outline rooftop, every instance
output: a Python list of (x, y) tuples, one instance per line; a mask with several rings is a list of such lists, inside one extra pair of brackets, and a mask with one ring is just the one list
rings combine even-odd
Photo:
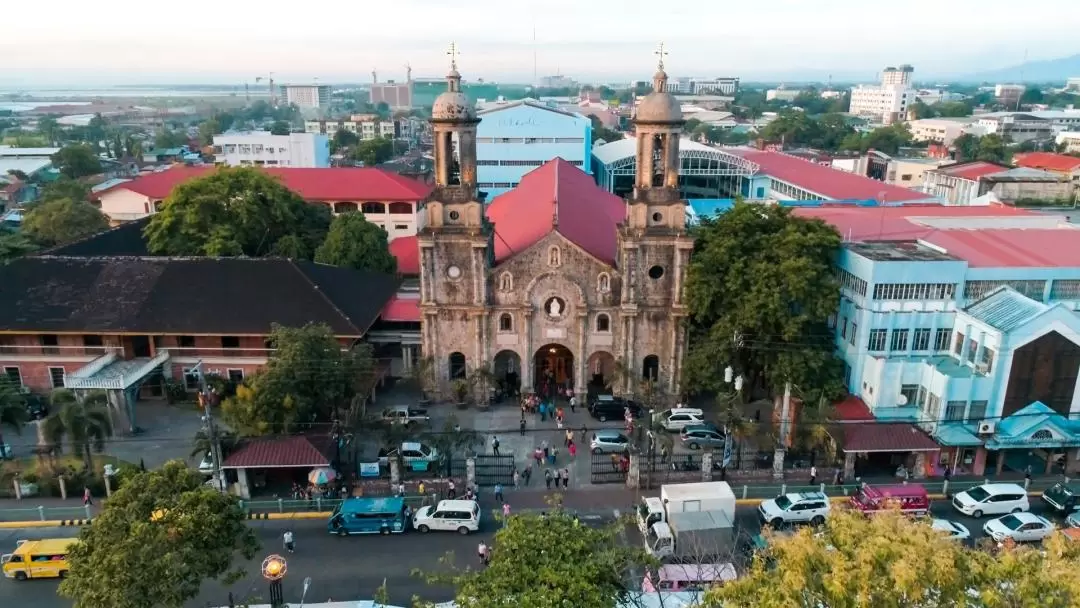
[(1030, 183), (1034, 182), (1053, 183), (1064, 181), (1066, 178), (1057, 173), (1034, 168), (1022, 167), (1016, 167), (1001, 172), (984, 175), (982, 179), (988, 182), (996, 182), (1000, 183), (1015, 182), (1021, 182)]
[(849, 250), (862, 256), (875, 261), (956, 261), (956, 258), (929, 247), (921, 246), (916, 242), (904, 241), (878, 241), (872, 242), (849, 243), (845, 245)]
[(977, 180), (981, 177), (988, 175), (1005, 171), (1008, 167), (994, 163), (983, 161), (972, 161), (957, 163), (940, 167), (934, 171), (941, 174), (962, 179), (971, 180)]
[(20, 147), (0, 145), (0, 157), (50, 157), (54, 154), (60, 151), (61, 148), (45, 147)]
[(397, 260), (398, 268), (398, 272), (403, 275), (410, 276), (419, 276), (420, 272), (419, 251), (418, 237), (414, 235), (409, 236), (399, 237), (389, 242), (389, 248), (390, 252)]
[(1029, 153), (1022, 153), (1014, 155), (1014, 161), (1017, 166), (1051, 171), (1064, 172), (1070, 172), (1080, 170), (1080, 158), (1059, 154), (1044, 152), (1033, 152)]
[(0, 157), (0, 175), (6, 175), (12, 171), (20, 171), (30, 176), (51, 166), (52, 162), (48, 157)]
[(1034, 220), (1045, 223), (1052, 222), (1055, 218), (1027, 210), (1003, 206), (987, 207), (946, 206), (935, 204), (909, 204), (905, 205), (864, 207), (857, 205), (798, 207), (793, 211), (798, 216), (819, 218), (835, 226), (846, 241), (893, 241), (914, 240), (930, 234), (936, 229), (935, 222), (943, 220), (956, 220), (957, 227), (962, 227), (977, 219), (986, 218), (991, 224), (1018, 218)]
[(1048, 307), (1044, 304), (1026, 297), (1008, 286), (1002, 286), (966, 308), (965, 312), (970, 316), (1002, 332), (1008, 332), (1027, 323), (1032, 318), (1045, 311)]
[(967, 261), (970, 267), (1013, 267), (1042, 268), (1080, 267), (1080, 233), (1074, 228), (1063, 228), (1054, 229), (994, 229), (972, 230), (937, 230), (923, 237), (923, 241), (938, 247), (947, 254)]
[[(607, 143), (592, 150), (593, 156), (601, 163), (607, 165), (626, 158), (635, 156), (637, 143), (635, 138), (627, 138)], [(679, 151), (701, 151), (712, 152), (722, 155), (725, 151), (683, 137), (679, 141)]]
[(315, 446), (311, 438), (304, 436), (292, 436), (290, 437), (252, 440), (232, 454), (221, 464), (222, 468), (230, 469), (253, 468), (314, 468), (330, 466), (329, 460), (320, 449)]

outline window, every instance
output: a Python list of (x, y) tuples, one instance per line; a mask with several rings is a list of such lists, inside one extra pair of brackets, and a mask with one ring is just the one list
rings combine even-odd
[(228, 369), (227, 372), (229, 381), (235, 384), (239, 384), (243, 382), (244, 378), (244, 369)]
[(602, 333), (606, 333), (610, 331), (610, 317), (606, 314), (602, 313), (597, 315), (596, 320), (596, 331)]
[(22, 386), (22, 381), (20, 369), (19, 367), (4, 367), (4, 378), (12, 385), (20, 387)]
[(177, 343), (178, 347), (183, 348), (195, 348), (195, 338), (192, 336), (177, 336)]
[[(836, 273), (842, 289), (847, 289), (861, 296), (865, 296), (867, 292), (867, 282), (848, 271), (843, 269), (837, 269)], [(764, 193), (761, 191), (757, 198), (764, 198)]]
[(857, 324), (853, 322), (851, 325), (851, 332), (849, 337), (849, 341), (852, 346), (856, 345), (857, 341), (857, 328), (858, 328)]
[(553, 267), (557, 267), (561, 265), (561, 252), (558, 246), (552, 246), (549, 250), (548, 266)]
[(941, 401), (940, 397), (932, 393), (929, 392), (927, 402), (927, 411), (931, 417), (936, 417), (940, 408)]
[(917, 385), (910, 384), (908, 385), (901, 385), (900, 395), (904, 398), (897, 404), (901, 406), (914, 406), (917, 402), (918, 392), (920, 387)]
[(236, 349), (240, 348), (240, 341), (238, 337), (232, 336), (221, 336), (221, 347), (224, 349)]
[(973, 339), (968, 339), (968, 347), (966, 355), (966, 362), (974, 362), (978, 349), (978, 343)]
[(597, 288), (600, 293), (606, 293), (610, 291), (610, 275), (607, 273), (599, 273), (597, 284)]
[(981, 422), (986, 416), (986, 412), (988, 404), (988, 400), (979, 400), (977, 401), (971, 401), (967, 417), (967, 422)]
[(914, 284), (900, 283), (887, 283), (885, 284), (876, 284), (873, 291), (873, 299), (880, 300), (947, 300), (952, 298), (954, 294), (954, 284), (948, 283), (937, 283), (933, 284), (919, 283)]
[(920, 408), (921, 408), (925, 405), (927, 400), (928, 392), (924, 387), (920, 386), (919, 385), (915, 404)]
[(664, 273), (664, 268), (658, 265), (654, 265), (648, 269), (648, 276), (654, 280), (658, 280), (663, 277)]
[(948, 350), (951, 336), (951, 330), (947, 328), (940, 328), (936, 330), (934, 348), (935, 351), (944, 351)]
[(513, 321), (512, 316), (508, 313), (502, 313), (499, 318), (499, 332), (509, 332), (513, 331)]
[(200, 389), (199, 374), (196, 370), (188, 368), (183, 369), (184, 384), (186, 389), (190, 391), (196, 391)]
[[(966, 281), (964, 289), (964, 297), (972, 301), (980, 299), (1001, 286), (1008, 286), (1025, 296), (1042, 302), (1045, 285), (1045, 280), (1029, 280), (995, 281), (987, 280), (985, 281)], [(1053, 286), (1050, 294), (1053, 299)]]
[(885, 350), (887, 330), (883, 329), (873, 329), (869, 332), (868, 349), (870, 351), (881, 351)]
[(393, 215), (411, 215), (413, 212), (413, 207), (411, 203), (403, 202), (394, 202), (389, 204), (389, 213)]
[(891, 337), (891, 344), (890, 349), (894, 351), (903, 351), (907, 350), (908, 338), (909, 329), (893, 329)]
[(14, 354), (17, 352), (17, 348), (15, 344), (15, 340), (13, 336), (0, 336), (0, 353), (7, 354)]
[(103, 338), (99, 335), (84, 335), (83, 338), (84, 352), (87, 354), (98, 354), (103, 352)]
[(51, 384), (52, 388), (60, 388), (64, 387), (65, 369), (62, 367), (48, 367)]
[(407, 224), (394, 224), (394, 230), (398, 231), (407, 230), (410, 228)]
[(962, 401), (948, 401), (946, 405), (945, 416), (945, 421), (962, 421), (964, 417), (964, 413), (966, 408), (966, 402)]
[(449, 368), (449, 376), (451, 380), (460, 379), (465, 379), (467, 371), (466, 366), (466, 359), (465, 355), (459, 352), (455, 352), (450, 354), (448, 358)]
[(992, 372), (995, 355), (996, 354), (994, 350), (988, 348), (984, 348), (980, 357), (982, 365), (986, 367), (984, 372), (988, 374)]
[(961, 355), (965, 341), (965, 335), (962, 333), (958, 333), (957, 338), (954, 344), (953, 353), (959, 357)]
[(930, 336), (931, 329), (927, 328), (914, 329), (912, 349), (915, 351), (924, 351), (929, 350)]
[(40, 335), (40, 342), (43, 354), (59, 354), (58, 341), (58, 337), (55, 335)]
[(843, 341), (847, 338), (847, 317), (842, 317), (840, 328), (840, 336)]
[(362, 213), (367, 214), (381, 214), (386, 213), (386, 207), (384, 203), (378, 202), (366, 202), (362, 204), (361, 209)]
[(650, 355), (645, 357), (644, 358), (642, 364), (642, 377), (646, 380), (656, 381), (659, 377), (659, 357), (656, 355)]
[(499, 282), (499, 290), (505, 292), (512, 291), (513, 287), (513, 277), (509, 272), (505, 272), (500, 275)]

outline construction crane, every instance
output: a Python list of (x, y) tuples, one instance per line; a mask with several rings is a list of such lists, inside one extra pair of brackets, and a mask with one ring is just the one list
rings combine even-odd
[(274, 81), (274, 72), (269, 72), (268, 76), (264, 78), (265, 77), (260, 76), (256, 77), (255, 82), (258, 83), (264, 80), (268, 80), (268, 85), (270, 98), (270, 102), (271, 106), (276, 106), (276, 95)]

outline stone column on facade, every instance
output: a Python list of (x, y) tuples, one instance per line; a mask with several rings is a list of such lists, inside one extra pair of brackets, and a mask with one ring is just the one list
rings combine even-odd
[(577, 348), (578, 351), (574, 361), (574, 390), (576, 394), (582, 395), (584, 390), (585, 382), (587, 361), (586, 346), (587, 343), (586, 338), (589, 327), (589, 319), (587, 311), (582, 310), (578, 312), (578, 332), (579, 334)]
[(673, 290), (673, 304), (677, 306), (681, 305), (682, 303), (683, 262), (683, 253), (676, 242), (674, 265)]
[(627, 359), (624, 363), (627, 376), (625, 379), (625, 390), (629, 393), (633, 392), (635, 385), (634, 381), (636, 376), (640, 371), (635, 360), (636, 355), (635, 351), (636, 331), (636, 316), (632, 315), (627, 317), (628, 332), (627, 333)]
[(1002, 474), (1006, 458), (1005, 458), (1007, 451), (1003, 449), (997, 451), (997, 456), (996, 475), (999, 476)]
[(521, 389), (523, 394), (533, 393), (534, 387), (532, 376), (534, 368), (533, 321), (533, 314), (532, 310), (528, 310), (523, 313), (525, 331), (524, 358), (521, 364), (520, 377), (521, 375)]
[(679, 396), (682, 394), (681, 387), (683, 362), (686, 348), (685, 341), (686, 330), (684, 317), (676, 317), (671, 320), (677, 324), (676, 343), (672, 346), (675, 350), (675, 365), (671, 372), (672, 380), (672, 388), (674, 395)]
[(675, 376), (676, 372), (677, 348), (679, 333), (679, 328), (678, 317), (672, 316), (669, 321), (672, 326), (670, 331), (668, 361), (666, 374), (662, 374), (662, 377), (666, 376), (666, 385), (664, 389), (668, 394), (675, 395), (679, 394), (676, 388)]
[(679, 135), (676, 133), (670, 133), (664, 136), (665, 144), (664, 148), (665, 158), (665, 162), (664, 185), (669, 188), (678, 188), (678, 182), (680, 165), (680, 161), (677, 148)]
[(854, 452), (847, 452), (844, 454), (843, 475), (844, 479), (854, 479), (854, 473), (856, 456)]

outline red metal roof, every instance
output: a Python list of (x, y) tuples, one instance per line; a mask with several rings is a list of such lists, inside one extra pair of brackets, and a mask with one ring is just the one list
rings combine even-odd
[(846, 241), (898, 241), (919, 239), (936, 232), (935, 228), (916, 222), (919, 217), (950, 218), (982, 218), (1028, 216), (1041, 215), (1033, 211), (1005, 206), (983, 206), (977, 207), (910, 204), (901, 206), (868, 207), (844, 206), (800, 207), (793, 210), (797, 216), (819, 218), (834, 226)]
[(876, 423), (852, 424), (844, 426), (844, 452), (891, 452), (936, 451), (942, 448), (922, 431), (910, 423), (880, 422)]
[(1045, 268), (1080, 267), (1080, 231), (1068, 229), (985, 229), (981, 230), (938, 230), (922, 239), (944, 249), (948, 254), (967, 261), (970, 267), (1012, 267)]
[(895, 186), (864, 176), (832, 168), (779, 152), (758, 150), (747, 148), (730, 148), (723, 151), (733, 153), (759, 165), (762, 173), (831, 199), (840, 200), (884, 200), (888, 202), (897, 202), (923, 200), (930, 198), (927, 194)]
[(1069, 173), (1075, 171), (1080, 170), (1080, 158), (1059, 154), (1044, 152), (1033, 152), (1029, 153), (1022, 153), (1014, 155), (1014, 161), (1017, 166), (1064, 173)]
[(285, 468), (324, 467), (330, 464), (325, 455), (316, 448), (308, 437), (300, 436), (253, 440), (227, 458), (221, 468)]
[(496, 262), (502, 261), (530, 247), (552, 231), (557, 231), (567, 239), (603, 262), (613, 264), (616, 258), (616, 239), (617, 227), (626, 217), (626, 204), (622, 199), (601, 189), (589, 175), (565, 160), (557, 158), (523, 176), (517, 187), (495, 198), (488, 207), (487, 216), (493, 222), (496, 235), (494, 241)]
[[(430, 193), (431, 187), (418, 181), (374, 167), (368, 168), (270, 168), (264, 169), (267, 173), (279, 178), (284, 185), (308, 201), (337, 201), (341, 200), (414, 201), (422, 199)], [(182, 166), (140, 177), (97, 193), (97, 197), (111, 191), (124, 189), (136, 192), (154, 199), (165, 199), (177, 185), (191, 179), (207, 175), (216, 168), (207, 166), (192, 167)]]
[(394, 322), (420, 322), (421, 316), (418, 298), (408, 298), (396, 295), (386, 304), (381, 313), (380, 317), (383, 321)]
[(417, 236), (413, 235), (411, 236), (399, 237), (389, 242), (389, 251), (397, 259), (398, 273), (407, 276), (419, 276), (420, 272), (419, 255), (419, 248)]
[(984, 161), (971, 161), (942, 166), (935, 170), (936, 172), (963, 179), (975, 181), (984, 176), (1002, 172), (1008, 169), (1008, 167)]
[(838, 421), (871, 421), (875, 419), (869, 408), (861, 398), (857, 396), (851, 395), (842, 401), (834, 405), (834, 419)]

